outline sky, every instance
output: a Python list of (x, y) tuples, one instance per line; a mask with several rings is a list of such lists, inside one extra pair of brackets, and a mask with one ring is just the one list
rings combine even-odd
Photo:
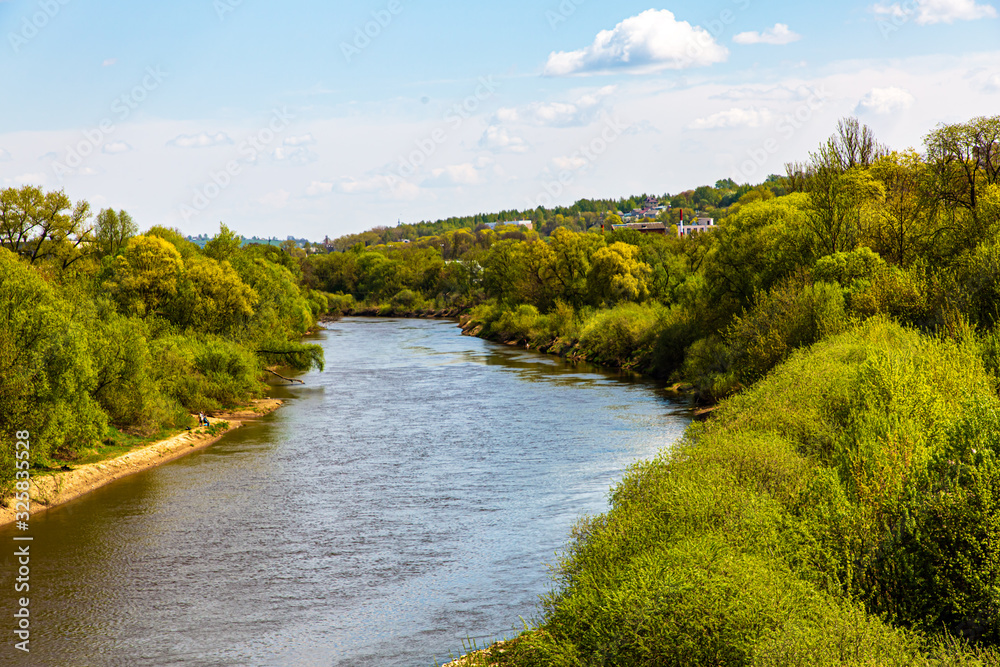
[(937, 125), (1000, 113), (1000, 12), (994, 0), (845, 1), (836, 3), (741, 0), (684, 0), (654, 5), (626, 0), (508, 0), (504, 3), (398, 0), (329, 1), (175, 0), (169, 3), (126, 3), (103, 0), (0, 0), (0, 188), (35, 185), (89, 201), (93, 209), (126, 209), (142, 228), (164, 224), (188, 234), (215, 234), (221, 222), (245, 236), (331, 238), (380, 226), (488, 212), (570, 204), (581, 198), (618, 198), (642, 193), (673, 194), (727, 178), (756, 185), (791, 161), (805, 161), (844, 116), (858, 116), (891, 149), (921, 149), (924, 136)]

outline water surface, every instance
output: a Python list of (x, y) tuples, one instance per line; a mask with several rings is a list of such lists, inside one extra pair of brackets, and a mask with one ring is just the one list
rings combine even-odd
[[(71, 665), (222, 665), (430, 666), (462, 651), (464, 640), (510, 636), (538, 612), (537, 597), (551, 587), (548, 569), (579, 516), (605, 511), (608, 491), (627, 465), (672, 444), (687, 424), (687, 414), (647, 382), (464, 336), (451, 321), (357, 319), (334, 323), (318, 340), (326, 349), (327, 369), (301, 376), (307, 385), (274, 390), (289, 400), (284, 408), (179, 461), (121, 480), (69, 504), (32, 517), (32, 651), (27, 661), (8, 643), (0, 646), (0, 664)], [(13, 559), (3, 558), (5, 609), (14, 610)], [(0, 531), (0, 544), (12, 545), (13, 529)]]

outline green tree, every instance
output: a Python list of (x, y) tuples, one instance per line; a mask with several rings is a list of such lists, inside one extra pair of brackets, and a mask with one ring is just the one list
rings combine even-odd
[(649, 265), (639, 259), (641, 253), (640, 248), (620, 242), (616, 242), (595, 252), (587, 279), (588, 290), (594, 303), (603, 303), (610, 305), (625, 301), (642, 302), (649, 296), (649, 283), (652, 271)]
[(177, 293), (184, 263), (178, 250), (168, 241), (157, 236), (139, 236), (131, 239), (127, 244), (124, 252), (115, 259), (112, 265), (110, 277), (105, 286), (115, 298), (123, 312), (143, 316), (159, 313)]
[(31, 433), (31, 462), (46, 465), (50, 456), (69, 457), (80, 448), (89, 446), (101, 437), (106, 427), (106, 417), (92, 397), (97, 378), (85, 328), (74, 314), (73, 307), (35, 269), (6, 249), (0, 249), (0, 432), (4, 446), (0, 450), (0, 484), (9, 483), (15, 472), (13, 443), (6, 438), (15, 431), (25, 430)]
[(220, 229), (219, 233), (206, 243), (204, 249), (204, 253), (209, 257), (218, 261), (230, 260), (240, 249), (242, 244), (242, 237), (239, 236), (224, 224), (220, 223)]
[(83, 200), (74, 205), (64, 191), (45, 193), (37, 186), (24, 186), (20, 188), (8, 188), (0, 192), (0, 245), (27, 259), (32, 264), (47, 258), (55, 260), (61, 269), (65, 269), (86, 255), (87, 248), (93, 238), (92, 228), (85, 224), (91, 215), (89, 203)]
[(941, 125), (924, 138), (934, 197), (945, 204), (960, 209), (966, 218), (965, 245), (970, 248), (987, 236), (990, 231), (984, 226), (980, 207), (982, 194), (988, 186), (1000, 183), (1000, 116), (976, 118), (966, 123)]
[(100, 211), (96, 219), (95, 238), (100, 253), (104, 256), (113, 256), (123, 249), (129, 240), (138, 233), (138, 228), (131, 216), (124, 210), (115, 211), (109, 208)]

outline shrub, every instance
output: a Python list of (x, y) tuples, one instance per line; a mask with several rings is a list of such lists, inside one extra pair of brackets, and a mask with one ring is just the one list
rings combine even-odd
[(579, 347), (589, 359), (608, 365), (641, 370), (649, 367), (664, 311), (663, 306), (628, 303), (622, 303), (609, 310), (602, 310), (585, 322), (580, 334)]

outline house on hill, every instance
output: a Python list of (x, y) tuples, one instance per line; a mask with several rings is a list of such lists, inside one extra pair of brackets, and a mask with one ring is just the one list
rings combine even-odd
[(713, 218), (696, 218), (694, 222), (686, 224), (682, 220), (676, 229), (679, 237), (689, 236), (694, 233), (700, 233), (714, 230), (716, 226)]

